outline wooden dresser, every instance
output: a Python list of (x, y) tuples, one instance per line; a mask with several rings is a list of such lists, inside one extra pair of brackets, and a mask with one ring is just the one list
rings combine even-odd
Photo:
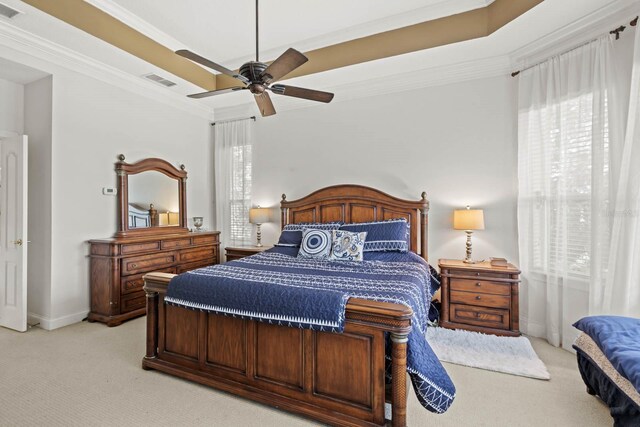
[(493, 267), (487, 262), (472, 264), (466, 264), (460, 260), (452, 260), (440, 259), (439, 264), (442, 278), (441, 289), (442, 304), (440, 326), (453, 329), (461, 329), (498, 335), (513, 336), (519, 336), (519, 276), (520, 272), (514, 265), (510, 264), (506, 267)]
[(89, 322), (97, 321), (105, 323), (109, 326), (116, 326), (129, 319), (144, 315), (146, 308), (145, 294), (142, 288), (144, 274), (154, 271), (178, 274), (197, 268), (219, 263), (219, 231), (159, 235), (150, 235), (142, 237), (128, 237), (90, 240), (90, 270), (91, 310), (88, 316)]

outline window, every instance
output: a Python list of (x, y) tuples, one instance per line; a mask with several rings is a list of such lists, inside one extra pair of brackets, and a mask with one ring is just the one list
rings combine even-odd
[[(519, 112), (519, 127), (526, 132), (521, 137), (527, 138), (527, 156), (520, 156), (520, 166), (530, 174), (525, 193), (521, 185), (520, 203), (529, 204), (529, 224), (531, 248), (529, 264), (534, 272), (564, 274), (588, 278), (593, 257), (592, 227), (599, 223), (593, 215), (606, 215), (608, 198), (593, 194), (593, 189), (604, 193), (608, 192), (609, 152), (609, 140), (606, 99), (604, 114), (594, 114), (594, 93), (588, 93), (555, 103)], [(604, 117), (605, 123), (595, 123), (598, 117)], [(594, 185), (596, 179), (603, 181)], [(603, 239), (603, 245), (609, 239)], [(594, 129), (601, 129), (594, 134)]]
[(231, 158), (232, 156), (231, 179), (230, 198), (229, 202), (230, 210), (230, 241), (234, 244), (245, 244), (250, 242), (252, 234), (252, 226), (249, 222), (249, 210), (251, 206), (252, 172), (252, 148), (250, 144), (232, 147)]

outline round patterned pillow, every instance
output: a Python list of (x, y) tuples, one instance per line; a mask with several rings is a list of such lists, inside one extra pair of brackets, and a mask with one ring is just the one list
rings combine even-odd
[(332, 235), (332, 231), (329, 230), (303, 229), (303, 235), (300, 249), (297, 257), (316, 258), (328, 258), (331, 251)]

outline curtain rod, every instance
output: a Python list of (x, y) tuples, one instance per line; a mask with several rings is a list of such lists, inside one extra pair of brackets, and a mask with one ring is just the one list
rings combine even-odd
[[(563, 55), (586, 45), (598, 39), (596, 38), (590, 40), (579, 45), (552, 56)], [(512, 72), (510, 76), (515, 77), (523, 71), (530, 69), (547, 61), (549, 58), (522, 69)], [(609, 34), (615, 34), (615, 38), (617, 41), (620, 37), (620, 33), (624, 31), (626, 28), (623, 24), (613, 30), (609, 31)], [(631, 26), (636, 26), (638, 22), (638, 15), (628, 24)]]
[(256, 116), (251, 116), (251, 117), (236, 119), (225, 120), (223, 121), (212, 122), (211, 125), (214, 126), (218, 123), (225, 123), (238, 121), (245, 120), (256, 120)]

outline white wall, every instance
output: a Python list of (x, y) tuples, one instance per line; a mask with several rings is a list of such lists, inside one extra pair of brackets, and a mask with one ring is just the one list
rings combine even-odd
[[(150, 157), (160, 157), (175, 165), (184, 164), (189, 175), (187, 186), (188, 217), (204, 216), (206, 227), (211, 227), (213, 218), (211, 129), (210, 118), (205, 116), (201, 108), (192, 114), (183, 104), (173, 107), (169, 94), (165, 97), (155, 91), (147, 91), (126, 79), (112, 78), (130, 90), (106, 82), (105, 72), (98, 72), (98, 78), (89, 77), (58, 58), (35, 56), (25, 49), (8, 46), (0, 40), (0, 57), (52, 75), (50, 180), (50, 254), (43, 253), (44, 260), (30, 257), (30, 263), (46, 263), (46, 257), (50, 256), (51, 271), (47, 282), (34, 286), (43, 298), (32, 297), (29, 291), (29, 309), (32, 321), (39, 321), (42, 328), (51, 329), (79, 321), (89, 312), (89, 264), (87, 239), (111, 237), (116, 230), (116, 197), (102, 195), (102, 186), (116, 187), (114, 164), (119, 153), (125, 154), (127, 162), (131, 162)], [(14, 91), (14, 86), (0, 85), (0, 110), (4, 111), (6, 87)], [(22, 125), (17, 129), (2, 129), (22, 133)], [(79, 65), (80, 71), (87, 71), (87, 66)], [(17, 123), (15, 114), (9, 122)], [(32, 107), (26, 106), (28, 114)]]
[(0, 79), (0, 131), (4, 131), (13, 132), (19, 134), (23, 134), (24, 124), (23, 108), (24, 102), (24, 86), (4, 79)]
[(27, 304), (30, 315), (30, 323), (45, 322), (51, 316), (51, 237), (52, 223), (51, 219), (52, 137), (52, 108), (53, 80), (50, 76), (25, 85), (24, 115), (25, 119), (24, 131), (28, 136), (29, 161), (28, 170), (28, 233), (30, 242), (28, 246), (28, 277)]
[[(463, 258), (465, 249), (464, 232), (452, 230), (452, 210), (469, 204), (485, 210), (486, 230), (474, 233), (474, 258), (501, 256), (518, 263), (516, 213), (517, 191), (517, 168), (516, 91), (514, 79), (504, 76), (335, 103), (324, 106), (279, 112), (276, 116), (256, 121), (253, 188), (254, 204), (277, 207), (283, 191), (291, 201), (324, 186), (348, 183), (368, 185), (398, 197), (418, 200), (422, 191), (426, 191), (430, 200), (429, 251), (431, 264), (437, 264), (438, 258)], [(263, 242), (272, 243), (277, 239), (279, 223), (263, 225)]]
[(163, 158), (174, 165), (185, 164), (188, 174), (187, 191), (188, 217), (203, 216), (210, 226), (212, 220), (211, 143), (211, 127), (208, 120), (77, 73), (60, 72), (54, 75), (53, 109), (52, 270), (52, 307), (51, 318), (54, 327), (82, 319), (87, 313), (89, 306), (89, 266), (87, 239), (110, 237), (116, 230), (117, 197), (102, 195), (101, 188), (107, 186), (116, 187), (114, 167), (118, 154), (124, 153), (127, 163), (150, 157)]

